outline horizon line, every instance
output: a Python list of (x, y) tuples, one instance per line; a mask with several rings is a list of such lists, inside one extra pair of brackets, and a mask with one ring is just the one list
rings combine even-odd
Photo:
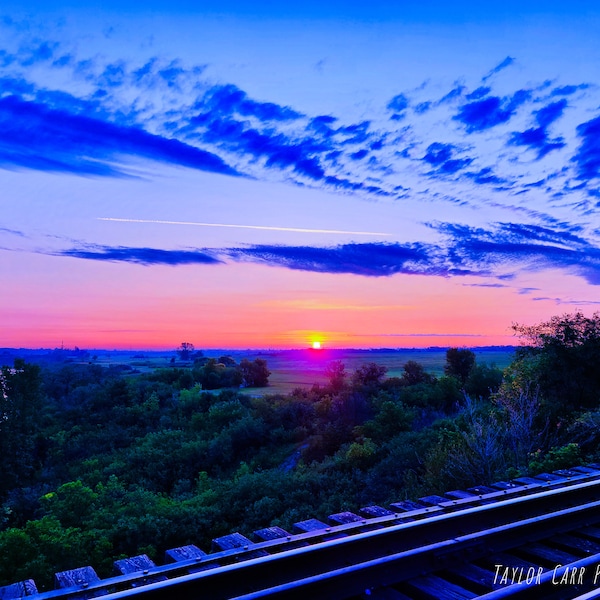
[[(275, 352), (298, 351), (308, 351), (314, 353), (326, 353), (330, 351), (362, 351), (366, 352), (375, 351), (408, 351), (441, 350), (456, 347), (471, 349), (500, 348), (517, 348), (523, 344), (487, 344), (468, 346), (459, 346), (450, 344), (439, 346), (398, 346), (394, 347), (386, 346), (356, 347), (323, 347), (315, 349), (308, 345), (303, 347), (208, 347), (194, 348), (194, 352), (204, 352), (228, 350), (234, 352)], [(0, 348), (0, 352), (13, 351), (52, 352), (56, 351), (67, 352), (90, 352), (94, 351), (111, 352), (151, 352), (155, 353), (170, 352), (176, 353), (179, 348), (154, 348), (142, 347), (120, 348), (85, 347), (35, 347), (17, 347), (5, 346)]]

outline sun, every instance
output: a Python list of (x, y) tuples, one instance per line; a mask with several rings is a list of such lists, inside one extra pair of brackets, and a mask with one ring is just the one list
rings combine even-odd
[(321, 342), (319, 341), (313, 341), (312, 344), (312, 349), (316, 350), (320, 350), (321, 348)]

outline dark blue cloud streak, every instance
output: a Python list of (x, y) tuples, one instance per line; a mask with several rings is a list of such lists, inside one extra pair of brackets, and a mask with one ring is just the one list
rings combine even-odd
[(563, 112), (567, 105), (566, 99), (561, 100), (550, 104), (535, 112), (534, 115), (539, 126), (527, 130), (522, 132), (514, 132), (509, 140), (509, 144), (513, 145), (526, 146), (537, 151), (537, 158), (540, 159), (553, 150), (561, 149), (567, 145), (561, 137), (552, 139), (549, 137), (548, 128), (557, 120), (562, 116)]
[(217, 264), (223, 262), (205, 251), (195, 250), (167, 250), (152, 248), (137, 248), (125, 247), (94, 246), (83, 248), (75, 248), (62, 251), (56, 254), (61, 256), (99, 261), (118, 262), (123, 262), (144, 265), (167, 265), (174, 266), (196, 264)]
[(257, 245), (240, 248), (173, 250), (98, 246), (75, 248), (59, 252), (59, 255), (93, 260), (127, 262), (146, 265), (216, 264), (230, 262), (247, 262), (295, 270), (334, 274), (349, 274), (370, 277), (388, 277), (400, 274), (450, 277), (462, 275), (472, 275), (495, 279), (493, 283), (480, 285), (499, 286), (498, 279), (512, 277), (514, 273), (523, 270), (558, 269), (582, 277), (591, 285), (600, 285), (600, 249), (584, 238), (570, 231), (557, 231), (531, 224), (499, 223), (486, 229), (448, 223), (437, 223), (430, 226), (444, 236), (442, 243), (366, 243), (362, 244), (352, 243), (329, 247), (266, 245)]
[(532, 93), (527, 90), (518, 90), (511, 97), (503, 98), (492, 96), (462, 105), (459, 110), (458, 114), (452, 117), (464, 124), (468, 133), (472, 133), (485, 130), (509, 121), (519, 107), (530, 99)]
[(573, 159), (577, 166), (579, 178), (584, 180), (588, 180), (600, 177), (600, 116), (578, 126), (577, 131), (578, 135), (582, 140), (577, 152)]
[(47, 171), (59, 171), (90, 175), (114, 176), (123, 174), (122, 169), (110, 162), (120, 156), (128, 155), (228, 175), (237, 175), (236, 170), (229, 166), (218, 156), (176, 140), (150, 134), (139, 128), (122, 126), (95, 118), (48, 107), (42, 103), (24, 100), (12, 95), (0, 99), (0, 165), (11, 165)]

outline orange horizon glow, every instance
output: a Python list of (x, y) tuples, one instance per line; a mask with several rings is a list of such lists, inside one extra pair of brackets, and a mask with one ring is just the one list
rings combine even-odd
[[(477, 280), (471, 277), (440, 278), (414, 275), (366, 279), (352, 275), (331, 275), (244, 264), (227, 265), (219, 268), (157, 267), (150, 269), (132, 265), (86, 262), (84, 271), (73, 270), (81, 263), (32, 254), (29, 258), (32, 275), (27, 282), (0, 298), (0, 312), (5, 319), (0, 334), (0, 348), (69, 348), (171, 351), (187, 340), (200, 349), (303, 349), (317, 341), (331, 349), (511, 346), (520, 344), (511, 329), (511, 323), (534, 324), (568, 311), (554, 302), (566, 280), (576, 294), (581, 279), (563, 276), (561, 284), (553, 271), (531, 274), (507, 288), (473, 287)], [(544, 288), (549, 297), (533, 302), (514, 288)]]

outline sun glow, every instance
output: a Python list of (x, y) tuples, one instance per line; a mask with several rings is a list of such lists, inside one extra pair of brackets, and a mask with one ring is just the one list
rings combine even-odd
[(321, 342), (319, 341), (313, 341), (312, 344), (312, 348), (315, 350), (320, 350), (321, 348)]

